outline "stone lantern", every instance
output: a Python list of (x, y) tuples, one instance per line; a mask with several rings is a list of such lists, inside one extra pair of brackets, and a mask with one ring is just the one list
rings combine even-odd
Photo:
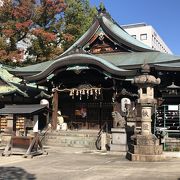
[(129, 147), (129, 150), (127, 154), (127, 158), (130, 160), (135, 161), (156, 161), (160, 160), (164, 158), (162, 155), (162, 145), (159, 145), (159, 141), (156, 137), (156, 136), (152, 134), (151, 130), (151, 126), (152, 118), (151, 120), (152, 112), (152, 108), (157, 102), (155, 98), (154, 100), (154, 86), (160, 84), (160, 80), (158, 77), (157, 80), (154, 76), (150, 75), (149, 76), (150, 70), (150, 69), (149, 65), (145, 64), (142, 67), (141, 71), (141, 75), (137, 76), (133, 79), (132, 83), (136, 85), (138, 88), (139, 97), (138, 102), (141, 106), (141, 133), (139, 134), (135, 134), (132, 138), (132, 143)]

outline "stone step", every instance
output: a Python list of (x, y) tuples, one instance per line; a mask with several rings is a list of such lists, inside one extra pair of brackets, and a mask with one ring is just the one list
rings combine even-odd
[(84, 141), (69, 141), (62, 143), (64, 142), (58, 142), (50, 141), (52, 142), (47, 142), (43, 145), (49, 146), (64, 147), (68, 146), (73, 147), (83, 147), (92, 149), (96, 149), (95, 142), (95, 141), (90, 142)]
[(53, 136), (73, 136), (88, 137), (97, 137), (98, 133), (97, 131), (93, 132), (88, 132), (74, 131), (61, 131), (57, 132), (50, 132), (46, 135)]
[(62, 141), (71, 140), (86, 141), (86, 140), (93, 141), (97, 139), (97, 137), (77, 137), (67, 136), (69, 137), (65, 136), (64, 137), (56, 136), (48, 136), (44, 138), (46, 139), (44, 140), (49, 141)]
[(96, 149), (95, 143), (93, 142), (88, 142), (90, 143), (84, 142), (86, 143), (80, 142), (76, 141), (78, 142), (71, 142), (63, 143), (49, 142), (44, 145), (48, 146), (61, 147), (78, 147), (92, 149)]
[(68, 138), (72, 137), (77, 138), (83, 138), (81, 139), (85, 138), (83, 139), (88, 138), (94, 139), (92, 138), (97, 138), (97, 134), (96, 136), (89, 136), (87, 135), (81, 136), (67, 135), (69, 136), (61, 135), (48, 135), (50, 134), (46, 135), (46, 138), (54, 139), (57, 138)]
[(97, 139), (98, 133), (98, 131), (68, 131), (62, 132), (64, 131), (60, 131), (58, 132), (51, 132), (46, 135), (43, 141), (43, 144), (49, 146), (55, 146), (64, 147), (68, 146), (73, 147), (79, 147), (92, 149), (96, 149), (96, 147), (95, 143)]
[(60, 139), (62, 140), (56, 139), (49, 139), (45, 142), (47, 143), (51, 142), (60, 143), (64, 143), (75, 142), (79, 143), (77, 142), (82, 142), (82, 144), (85, 144), (87, 141), (87, 143), (91, 142), (95, 142), (96, 139), (77, 139), (73, 138), (75, 139), (72, 138), (70, 139)]

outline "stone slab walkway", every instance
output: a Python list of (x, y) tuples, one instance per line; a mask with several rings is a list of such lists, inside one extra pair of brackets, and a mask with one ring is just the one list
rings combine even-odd
[(49, 154), (47, 155), (37, 156), (31, 159), (22, 158), (21, 156), (0, 157), (0, 179), (10, 179), (17, 180), (22, 179), (55, 180), (127, 180), (145, 180), (143, 179), (150, 180), (180, 180), (180, 158), (176, 157), (168, 157), (166, 161), (160, 162), (132, 162), (127, 160), (121, 155), (117, 153), (109, 153), (97, 151), (90, 151), (86, 149), (65, 147), (46, 147)]

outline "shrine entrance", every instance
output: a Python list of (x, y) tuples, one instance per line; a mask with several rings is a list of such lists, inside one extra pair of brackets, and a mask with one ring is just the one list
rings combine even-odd
[(67, 123), (69, 129), (100, 129), (103, 125), (103, 124), (107, 123), (109, 127), (108, 128), (112, 128), (113, 120), (112, 116), (113, 106), (112, 98), (113, 96), (113, 89), (111, 88), (107, 90), (102, 87), (98, 86), (93, 86), (89, 84), (82, 84), (84, 85), (80, 85), (75, 88), (56, 88), (57, 96), (56, 101), (58, 98), (58, 102), (57, 107), (59, 112), (60, 111), (64, 119), (64, 122)]
[(107, 122), (109, 127), (108, 128), (108, 129), (112, 128), (113, 121), (112, 117), (113, 105), (111, 102), (72, 102), (68, 103), (64, 102), (64, 103), (59, 105), (59, 109), (60, 109), (64, 118), (64, 120), (67, 124), (69, 129), (100, 129), (103, 125), (103, 124)]
[[(115, 91), (115, 80), (97, 68), (93, 68), (79, 67), (79, 70), (77, 67), (73, 67), (65, 71), (58, 72), (50, 81), (52, 83), (48, 85), (52, 89), (53, 97), (53, 105), (52, 109), (57, 111), (54, 111), (52, 119), (57, 119), (56, 112), (61, 111), (64, 121), (69, 129), (100, 129), (104, 123), (107, 123), (109, 127), (107, 128), (112, 128), (113, 120), (112, 115), (113, 107), (113, 103), (112, 99)], [(56, 121), (53, 125), (53, 127), (56, 127)], [(122, 82), (121, 78), (119, 82)]]

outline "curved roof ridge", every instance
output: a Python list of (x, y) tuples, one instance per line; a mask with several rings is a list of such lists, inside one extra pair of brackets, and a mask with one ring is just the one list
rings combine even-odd
[[(103, 70), (115, 75), (121, 76), (134, 75), (135, 75), (136, 72), (133, 70), (128, 70), (122, 69), (107, 61), (99, 57), (93, 55), (83, 54), (72, 54), (58, 59), (51, 64), (43, 71), (37, 74), (30, 76), (29, 76), (25, 78), (29, 81), (40, 80), (46, 77), (48, 77), (48, 75), (53, 73), (57, 68), (70, 65), (82, 64), (91, 65), (96, 65), (103, 69)], [(83, 61), (86, 57), (87, 61)]]
[(77, 48), (80, 48), (88, 42), (91, 37), (95, 34), (99, 27), (99, 23), (97, 19), (97, 17), (92, 24), (92, 25), (79, 39), (64, 52), (62, 54), (55, 58), (55, 60), (66, 55), (69, 55), (70, 52)]
[(141, 42), (135, 39), (130, 35), (120, 26), (113, 20), (113, 21), (106, 16), (102, 15), (100, 19), (99, 17), (99, 22), (103, 30), (108, 34), (114, 37), (118, 42), (118, 43), (122, 43), (128, 46), (137, 51), (147, 52), (151, 51), (155, 51), (148, 46)]
[(105, 33), (109, 34), (108, 35), (113, 37), (117, 42), (117, 43), (122, 44), (122, 43), (128, 46), (136, 51), (155, 51), (148, 46), (141, 42), (135, 39), (124, 30), (110, 15), (109, 13), (105, 12), (101, 13), (99, 13), (96, 17), (94, 21), (88, 30), (71, 46), (63, 53), (57, 57), (56, 56), (55, 60), (66, 55), (68, 55), (77, 48), (81, 48), (86, 45), (93, 35), (98, 31), (99, 27), (101, 27)]
[(104, 13), (98, 15), (101, 17), (102, 17), (102, 16), (106, 18), (115, 24), (122, 30), (127, 33), (120, 25), (120, 24), (117, 23), (108, 12), (104, 12)]

